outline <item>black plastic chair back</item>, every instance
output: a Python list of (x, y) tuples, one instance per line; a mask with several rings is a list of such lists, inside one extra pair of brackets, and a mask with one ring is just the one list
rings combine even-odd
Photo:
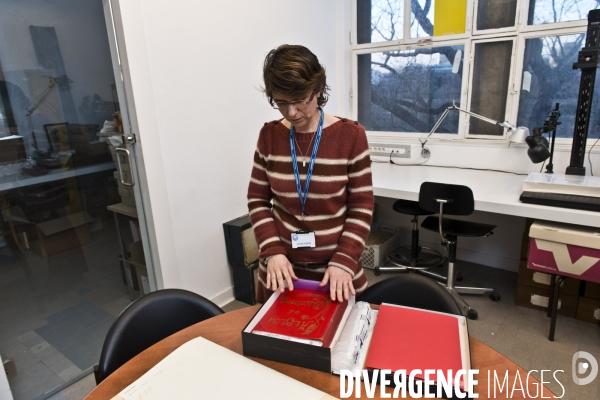
[(97, 385), (121, 366), (139, 353), (165, 338), (183, 329), (202, 321), (224, 313), (221, 309), (209, 300), (195, 293), (179, 289), (164, 289), (147, 294), (130, 304), (119, 316), (110, 328), (104, 342), (98, 366), (94, 368)]
[(392, 277), (376, 283), (365, 290), (356, 300), (376, 304), (387, 303), (453, 314), (462, 315), (460, 308), (450, 293), (440, 284), (430, 279), (420, 275), (414, 274), (405, 274)]
[(474, 199), (472, 190), (468, 186), (428, 182), (423, 182), (420, 188), (419, 197), (419, 206), (424, 209), (431, 212), (439, 213), (440, 209), (440, 204), (436, 199), (442, 199), (449, 201), (443, 205), (443, 211), (444, 215), (469, 215), (473, 213), (474, 209)]

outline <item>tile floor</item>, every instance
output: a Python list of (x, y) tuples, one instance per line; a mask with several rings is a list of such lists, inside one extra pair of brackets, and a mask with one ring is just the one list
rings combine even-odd
[[(557, 326), (555, 342), (549, 342), (547, 338), (549, 321), (544, 312), (517, 306), (515, 304), (517, 277), (516, 273), (489, 268), (462, 262), (458, 266), (464, 277), (462, 285), (492, 287), (502, 295), (501, 302), (493, 302), (486, 297), (469, 296), (467, 300), (479, 313), (479, 320), (469, 322), (469, 334), (503, 354), (526, 370), (564, 370), (564, 374), (558, 372), (557, 376), (565, 391), (563, 399), (600, 399), (600, 377), (587, 386), (576, 386), (571, 379), (571, 363), (574, 352), (581, 350), (587, 351), (600, 360), (600, 327), (571, 318), (559, 316)], [(51, 397), (52, 400), (80, 400), (96, 386), (92, 375), (89, 375)], [(553, 380), (548, 378), (551, 382), (546, 384), (558, 397), (564, 390)], [(222, 308), (227, 311), (247, 307), (244, 303), (234, 301)], [(390, 273), (375, 277), (371, 270), (366, 270), (371, 284), (390, 276)], [(539, 371), (531, 374), (540, 379)], [(499, 393), (497, 398), (507, 398)], [(550, 375), (544, 375), (545, 380)]]
[(44, 259), (30, 252), (23, 254), (8, 247), (0, 248), (0, 351), (3, 361), (14, 360), (17, 373), (8, 380), (15, 400), (28, 400), (33, 399), (88, 372), (99, 356), (103, 339), (110, 324), (123, 308), (130, 303), (127, 287), (123, 284), (118, 259), (119, 252), (115, 225), (109, 223), (104, 229), (92, 233), (92, 241), (88, 244)]

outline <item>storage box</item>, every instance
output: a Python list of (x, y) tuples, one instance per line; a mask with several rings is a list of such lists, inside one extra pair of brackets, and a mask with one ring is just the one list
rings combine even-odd
[(86, 212), (78, 213), (33, 225), (26, 225), (26, 232), (30, 248), (33, 252), (43, 257), (48, 257), (80, 246), (89, 243), (91, 239), (89, 225), (93, 220)]
[[(519, 284), (517, 288), (516, 305), (536, 309), (547, 312), (549, 303), (550, 290), (538, 287), (536, 287)], [(558, 310), (558, 314), (571, 317), (575, 317), (577, 312), (577, 308), (579, 297), (573, 294), (563, 293), (562, 290), (559, 294)]]
[(596, 324), (596, 325), (600, 324), (600, 300), (596, 299), (591, 299), (584, 297), (580, 297), (577, 312), (576, 318), (584, 321)]
[(141, 239), (129, 245), (130, 260), (135, 270), (136, 277), (138, 289), (142, 295), (145, 294), (150, 293), (150, 287), (147, 268), (146, 266), (144, 253), (143, 249), (143, 245)]
[(600, 228), (593, 228), (566, 224), (545, 222), (535, 222), (530, 229), (530, 243), (528, 263), (528, 268), (539, 271), (596, 282), (600, 282)]
[(98, 141), (93, 141), (91, 142), (79, 142), (71, 143), (71, 148), (78, 152), (89, 155), (94, 155), (107, 154), (109, 150), (108, 151), (108, 146), (106, 142)]
[[(280, 293), (277, 290), (260, 309), (246, 326), (242, 332), (243, 355), (248, 356), (261, 358), (312, 369), (330, 373), (332, 372), (331, 363), (331, 348), (322, 347), (251, 333), (257, 323), (276, 300)], [(324, 288), (319, 288), (319, 282), (308, 281), (300, 279), (294, 282), (294, 289), (324, 290), (329, 291), (328, 286)], [(340, 334), (346, 320), (355, 301), (353, 295), (348, 302), (348, 307), (338, 328), (334, 344)]]
[(381, 230), (379, 231), (371, 232), (369, 233), (361, 259), (363, 268), (373, 269), (376, 267), (384, 265), (387, 260), (387, 255), (390, 250), (400, 245), (400, 232), (393, 232), (386, 230)]
[[(551, 279), (552, 275), (527, 268), (527, 261), (522, 260), (519, 266), (518, 283), (524, 285), (543, 288), (550, 289)], [(560, 289), (560, 293), (567, 293), (577, 295), (579, 295), (579, 289), (581, 281), (579, 279), (567, 278), (562, 283)]]
[[(245, 356), (256, 357), (331, 373), (340, 373), (332, 369), (332, 354), (341, 335), (352, 309), (355, 305), (355, 300), (353, 296), (348, 300), (348, 306), (338, 327), (332, 343), (330, 347), (323, 347), (252, 333), (253, 329), (279, 297), (280, 292), (276, 291), (258, 311), (242, 332), (243, 353)], [(363, 366), (367, 357), (373, 334), (378, 322), (378, 311), (373, 310), (372, 316), (366, 332), (359, 348), (357, 366)], [(464, 366), (470, 368), (470, 353), (468, 341), (468, 327), (465, 316), (456, 315), (460, 338), (460, 351)], [(294, 284), (294, 289), (304, 289), (329, 291), (328, 287), (319, 288), (319, 281), (308, 281), (299, 279)], [(437, 312), (422, 310), (424, 312)]]
[(599, 283), (591, 282), (585, 282), (585, 288), (584, 297), (592, 299), (595, 299), (600, 300), (600, 285)]

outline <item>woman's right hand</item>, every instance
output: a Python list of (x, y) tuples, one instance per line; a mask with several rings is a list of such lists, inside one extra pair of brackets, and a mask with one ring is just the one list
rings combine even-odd
[(285, 288), (284, 284), (284, 280), (287, 282), (289, 290), (293, 290), (293, 281), (298, 279), (295, 274), (292, 266), (285, 255), (275, 255), (269, 258), (267, 266), (267, 275), (266, 288), (274, 291), (279, 289), (282, 294)]

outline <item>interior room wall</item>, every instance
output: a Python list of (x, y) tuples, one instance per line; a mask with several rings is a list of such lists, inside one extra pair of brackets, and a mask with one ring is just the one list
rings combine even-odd
[(263, 123), (281, 117), (276, 110), (271, 109), (260, 90), (262, 63), (267, 52), (283, 43), (300, 44), (309, 47), (326, 67), (332, 92), (326, 111), (337, 115), (343, 107), (339, 102), (339, 71), (346, 72), (339, 64), (346, 56), (337, 24), (341, 1), (308, 0), (301, 2), (285, 0), (198, 2), (174, 0), (167, 4), (156, 0), (118, 2), (121, 14), (139, 130), (139, 145), (142, 149), (158, 249), (159, 261), (164, 287), (179, 287), (195, 291), (222, 304), (232, 299), (232, 278), (227, 264), (222, 224), (247, 213), (246, 194), (258, 133)]
[[(38, 62), (29, 29), (29, 25), (51, 27), (55, 29), (66, 73), (72, 81), (70, 87), (76, 109), (81, 105), (84, 97), (98, 94), (104, 101), (113, 101), (113, 96), (111, 86), (114, 82), (110, 57), (110, 52), (106, 38), (107, 34), (103, 16), (102, 1), (63, 0), (58, 2), (30, 0), (6, 0), (1, 3), (2, 10), (0, 14), (0, 61), (6, 79), (21, 88), (28, 97), (30, 95), (23, 71), (43, 69)], [(30, 103), (34, 103), (36, 99), (29, 98)], [(20, 125), (20, 129), (29, 129)]]

